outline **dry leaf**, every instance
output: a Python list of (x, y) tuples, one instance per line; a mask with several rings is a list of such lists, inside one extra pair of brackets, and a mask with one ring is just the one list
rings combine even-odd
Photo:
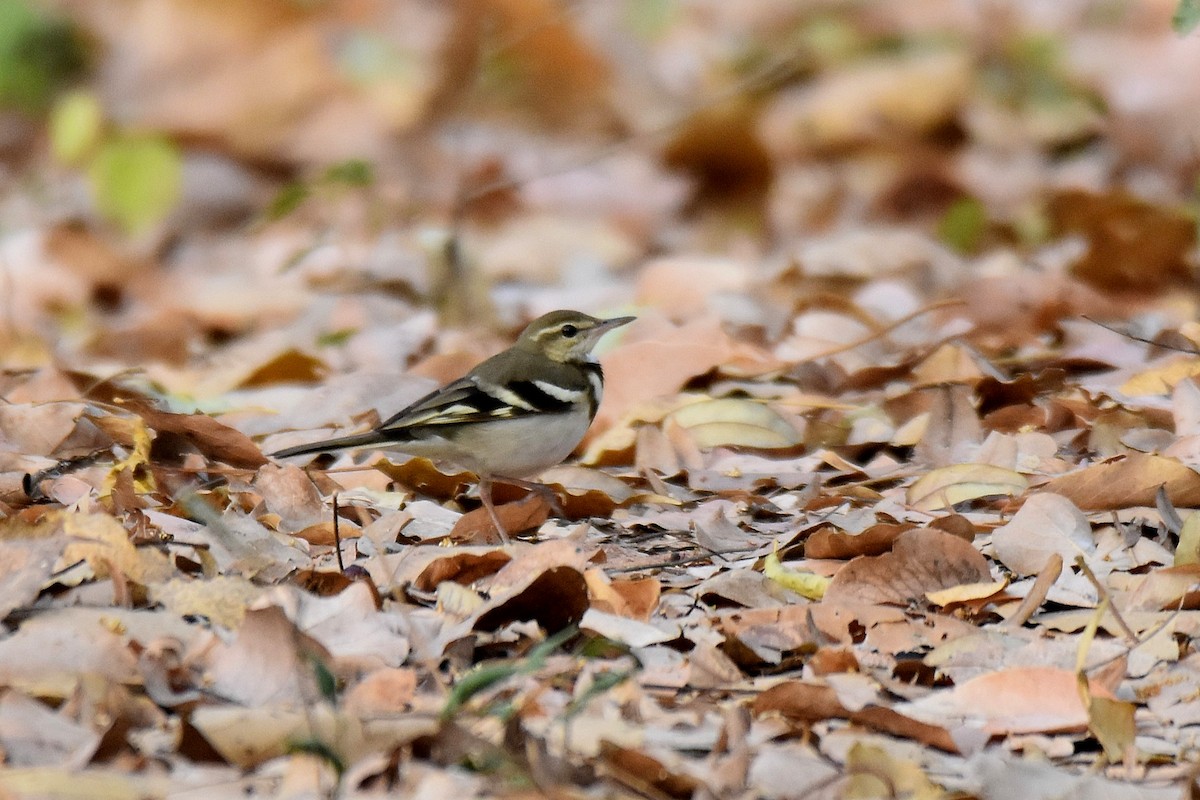
[[(1040, 732), (1044, 733), (1086, 730), (1089, 716), (1077, 690), (1075, 673), (1071, 670), (1047, 667), (1015, 667), (986, 673), (942, 692), (936, 693), (900, 707), (901, 713), (912, 713), (924, 720), (937, 720), (943, 724), (971, 724), (980, 726), (991, 735)], [(1099, 696), (1112, 697), (1093, 682), (1092, 688)]]
[(813, 532), (805, 541), (804, 552), (807, 557), (817, 559), (848, 559), (857, 556), (867, 556), (878, 555), (889, 551), (898, 537), (907, 531), (912, 530), (917, 526), (911, 523), (897, 524), (880, 523), (872, 526), (856, 534), (835, 530), (829, 527), (822, 527)]
[(583, 574), (587, 557), (574, 543), (564, 540), (543, 542), (521, 552), (493, 576), (488, 586), (489, 600), (477, 613), (474, 627), (478, 630), (494, 630), (512, 621), (536, 620), (547, 632), (555, 632), (579, 620), (588, 608), (587, 584)]
[(781, 449), (791, 447), (803, 441), (796, 430), (781, 416), (762, 403), (743, 399), (726, 398), (714, 400), (703, 400), (685, 405), (668, 415), (664, 421), (665, 425), (674, 424), (687, 431), (698, 448), (707, 450), (718, 447), (745, 447), (759, 449)]
[(993, 542), (997, 558), (1018, 575), (1033, 575), (1040, 572), (1051, 556), (1057, 554), (1066, 563), (1073, 563), (1076, 556), (1092, 557), (1096, 552), (1096, 545), (1089, 522), (1080, 510), (1066, 497), (1048, 492), (1040, 492), (1030, 497), (1010, 521), (993, 532)]
[(1121, 509), (1133, 506), (1153, 506), (1160, 487), (1165, 491), (1171, 503), (1177, 507), (1200, 507), (1200, 475), (1175, 459), (1142, 453), (1131, 453), (1069, 473), (1054, 479), (1045, 485), (1045, 490), (1066, 497), (1083, 511)]
[(752, 705), (753, 713), (758, 717), (777, 713), (789, 720), (811, 725), (829, 719), (847, 719), (876, 730), (904, 738), (910, 738), (948, 752), (958, 752), (958, 748), (947, 730), (939, 725), (922, 722), (882, 706), (868, 706), (856, 711), (850, 711), (841, 702), (833, 688), (797, 681), (787, 681), (776, 685), (758, 695)]
[(241, 577), (220, 575), (207, 580), (176, 578), (148, 587), (150, 599), (154, 602), (163, 604), (167, 609), (181, 616), (203, 616), (214, 624), (233, 629), (238, 627), (244, 617), (248, 605), (263, 593), (264, 589)]
[(961, 464), (929, 471), (908, 488), (907, 501), (911, 506), (919, 510), (928, 511), (949, 508), (961, 502), (988, 497), (1020, 495), (1029, 487), (1025, 477), (1011, 470), (980, 464)]
[(266, 706), (303, 707), (318, 699), (316, 674), (309, 659), (325, 662), (329, 657), (317, 643), (300, 632), (278, 607), (270, 606), (262, 609), (248, 611), (233, 641), (228, 644), (218, 641), (206, 655), (204, 664), (206, 685), (210, 691), (218, 696), (244, 706)]
[(32, 539), (21, 539), (6, 535), (0, 541), (0, 620), (7, 618), (12, 611), (32, 604), (46, 584), (66, 543), (66, 538), (61, 536)]
[(825, 594), (826, 600), (836, 603), (891, 603), (903, 605), (925, 598), (926, 593), (962, 585), (991, 581), (986, 559), (972, 545), (953, 535), (932, 529), (919, 529), (907, 532), (898, 537), (891, 553), (873, 557), (861, 556), (850, 561), (835, 574)]

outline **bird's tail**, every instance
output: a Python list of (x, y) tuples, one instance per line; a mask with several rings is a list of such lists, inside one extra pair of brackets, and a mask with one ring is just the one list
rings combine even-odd
[(270, 454), (271, 457), (279, 458), (366, 446), (395, 440), (394, 436), (390, 437), (378, 431), (373, 430), (358, 434), (315, 442), (308, 444), (287, 448)]

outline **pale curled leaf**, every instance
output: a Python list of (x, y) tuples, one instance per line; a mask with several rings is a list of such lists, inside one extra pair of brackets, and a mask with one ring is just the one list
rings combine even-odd
[(1066, 497), (1043, 491), (1030, 497), (1008, 523), (993, 532), (993, 542), (997, 558), (1006, 566), (1021, 576), (1038, 574), (1052, 554), (1057, 554), (1067, 563), (1071, 563), (1078, 554), (1090, 558), (1096, 551), (1096, 545), (1089, 522), (1080, 510)]
[(191, 717), (191, 722), (217, 751), (232, 764), (248, 768), (286, 753), (290, 744), (304, 737), (313, 737), (329, 743), (335, 752), (360, 758), (370, 752), (387, 752), (421, 737), (433, 734), (439, 725), (431, 715), (412, 714), (376, 717), (339, 711), (322, 704), (304, 708), (290, 708), (274, 706), (242, 707), (223, 705), (200, 707)]
[(988, 497), (1021, 495), (1028, 487), (1028, 480), (1022, 475), (1012, 470), (981, 464), (960, 464), (930, 471), (908, 488), (907, 503), (917, 510), (930, 511), (951, 507), (957, 503)]
[(698, 447), (708, 449), (724, 446), (738, 446), (765, 449), (779, 449), (791, 447), (802, 441), (796, 429), (780, 415), (765, 404), (750, 399), (724, 398), (691, 403), (673, 411), (666, 419), (689, 432)]
[(579, 623), (580, 629), (592, 631), (612, 641), (617, 642), (633, 647), (645, 647), (675, 640), (680, 637), (680, 628), (673, 624), (662, 624), (656, 625), (590, 608), (583, 615)]
[(987, 599), (1003, 591), (1008, 584), (1008, 578), (999, 580), (968, 583), (955, 586), (940, 590), (926, 592), (925, 598), (933, 604), (944, 607), (953, 604)]

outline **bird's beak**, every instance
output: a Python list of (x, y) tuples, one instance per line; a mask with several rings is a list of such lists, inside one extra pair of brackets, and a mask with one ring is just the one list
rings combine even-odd
[(602, 320), (594, 329), (599, 334), (606, 332), (634, 321), (637, 318), (633, 316), (626, 316)]

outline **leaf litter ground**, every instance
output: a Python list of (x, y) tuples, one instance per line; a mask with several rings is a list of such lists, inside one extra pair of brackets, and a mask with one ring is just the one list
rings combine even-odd
[[(379, 198), (327, 192), (290, 213), (235, 230), (168, 229), (152, 260), (99, 226), (48, 223), (22, 185), (4, 196), (25, 235), (2, 239), (10, 292), (0, 406), (1, 787), (12, 796), (231, 796), (489, 796), (1050, 798), (1191, 796), (1197, 755), (1200, 604), (1200, 411), (1194, 221), (1183, 213), (1173, 135), (1196, 128), (1187, 86), (1161, 95), (1156, 126), (1122, 104), (1130, 81), (1177, 75), (1196, 51), (1145, 8), (1121, 25), (1085, 16), (1005, 21), (1003, 53), (981, 41), (899, 51), (881, 40), (927, 25), (934, 4), (791, 21), (808, 44), (804, 81), (770, 89), (760, 107), (720, 108), (675, 127), (664, 150), (633, 136), (609, 159), (555, 175), (545, 153), (595, 153), (569, 137), (523, 132), (479, 115), (480, 146), (422, 145), (436, 175), (462, 157), (485, 178), (538, 166), (545, 179), (490, 190), (458, 226), (474, 274), (443, 299), (428, 241), (437, 231), (437, 198), (409, 198), (423, 222), (378, 229)], [(536, 495), (503, 494), (502, 520), (521, 540), (501, 547), (465, 472), (396, 454), (346, 455), (304, 466), (273, 464), (262, 453), (374, 423), (498, 349), (534, 313), (565, 305), (639, 316), (601, 355), (608, 379), (605, 403), (577, 458), (545, 475), (564, 516)], [(307, 116), (263, 128), (215, 83), (177, 87), (210, 117), (184, 116), (135, 84), (112, 87), (148, 103), (142, 111), (166, 129), (210, 131), (233, 163), (341, 140)], [(539, 111), (544, 125), (595, 112), (602, 72), (566, 18), (542, 31), (560, 44), (562, 84)], [(276, 56), (312, 103), (366, 103), (317, 78), (319, 17), (255, 22), (296, 34)], [(665, 57), (713, 21), (684, 14), (645, 47)], [(1065, 62), (1034, 59), (1037, 25), (1059, 25)], [(157, 63), (130, 26), (125, 81)], [(724, 22), (777, 46), (768, 20), (731, 11)], [(188, 27), (189, 3), (172, 3), (158, 24)], [(488, 284), (490, 317), (460, 314)], [(1121, 163), (1134, 163), (1133, 192), (1118, 189)], [(541, 63), (514, 38), (518, 67)], [(101, 302), (120, 282), (118, 311)], [(414, 191), (382, 181), (379, 196)], [(652, 111), (631, 100), (628, 122)], [(204, 24), (248, 25), (239, 14)], [(736, 156), (737, 177), (715, 169)]]

